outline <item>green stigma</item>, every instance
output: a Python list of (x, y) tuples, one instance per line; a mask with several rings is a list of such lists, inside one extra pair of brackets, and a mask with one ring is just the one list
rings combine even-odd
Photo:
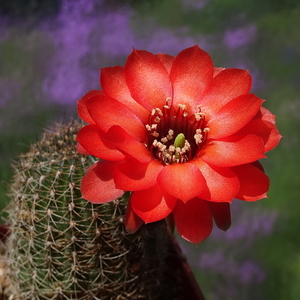
[(174, 147), (176, 148), (178, 147), (182, 149), (185, 145), (185, 137), (183, 133), (181, 133), (177, 135), (174, 142)]

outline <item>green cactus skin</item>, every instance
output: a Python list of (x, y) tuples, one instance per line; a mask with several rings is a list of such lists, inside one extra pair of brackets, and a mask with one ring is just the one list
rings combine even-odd
[[(8, 211), (11, 234), (8, 243), (9, 266), (14, 287), (17, 291), (14, 299), (29, 300), (49, 300), (75, 299), (86, 300), (92, 299), (111, 300), (136, 299), (174, 299), (175, 290), (173, 278), (166, 278), (167, 271), (165, 261), (168, 245), (165, 222), (144, 226), (135, 234), (128, 234), (123, 225), (128, 195), (106, 204), (95, 205), (81, 198), (80, 181), (86, 170), (94, 161), (93, 157), (81, 155), (76, 150), (76, 133), (83, 125), (73, 120), (69, 125), (59, 125), (45, 132), (39, 142), (32, 145), (29, 152), (20, 156), (19, 160), (14, 164), (15, 174), (10, 189), (12, 201)], [(169, 281), (173, 288), (161, 284)]]

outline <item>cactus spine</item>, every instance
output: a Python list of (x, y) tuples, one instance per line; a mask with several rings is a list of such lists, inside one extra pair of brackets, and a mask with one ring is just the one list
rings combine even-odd
[(139, 299), (170, 299), (159, 287), (161, 277), (164, 272), (167, 243), (164, 224), (157, 230), (142, 229), (139, 233), (132, 235), (125, 232), (123, 221), (127, 202), (125, 196), (107, 204), (94, 205), (81, 198), (80, 181), (86, 169), (94, 162), (92, 157), (84, 156), (77, 153), (75, 139), (77, 131), (82, 125), (74, 121), (67, 125), (58, 125), (53, 129), (45, 131), (40, 141), (33, 145), (28, 153), (20, 156), (19, 161), (15, 163), (15, 174), (10, 188), (12, 201), (9, 210), (9, 218), (11, 234), (8, 244), (9, 261), (13, 284), (17, 291), (15, 298), (24, 300), (73, 299), (87, 300), (92, 299), (106, 300)]

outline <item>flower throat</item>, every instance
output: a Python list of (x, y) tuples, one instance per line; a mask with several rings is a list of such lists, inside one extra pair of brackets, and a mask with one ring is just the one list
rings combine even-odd
[(205, 115), (201, 111), (201, 107), (198, 105), (198, 112), (191, 115), (187, 112), (186, 105), (178, 104), (177, 110), (167, 104), (170, 100), (170, 99), (166, 101), (166, 105), (162, 109), (156, 108), (151, 111), (146, 128), (148, 132), (148, 139), (147, 146), (155, 159), (166, 165), (177, 163), (184, 163), (193, 159), (204, 144), (207, 139), (209, 128), (204, 126), (205, 120)]

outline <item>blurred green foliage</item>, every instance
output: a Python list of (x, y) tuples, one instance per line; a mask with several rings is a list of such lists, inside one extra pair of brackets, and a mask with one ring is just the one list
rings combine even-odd
[[(228, 26), (238, 26), (242, 24), (246, 21), (256, 21), (266, 17), (266, 15), (280, 14), (285, 12), (288, 14), (300, 5), (298, 0), (287, 0), (283, 1), (279, 0), (246, 0), (242, 1), (238, 0), (211, 0), (207, 1), (203, 0), (192, 0), (188, 1), (182, 0), (153, 0), (151, 1), (144, 1), (136, 2), (137, 9), (146, 17), (154, 17), (159, 23), (172, 28), (175, 26), (187, 26), (195, 32), (201, 32), (205, 34), (212, 33), (216, 33), (216, 31), (221, 31)], [(203, 7), (198, 10), (197, 7)]]
[(0, 152), (1, 156), (0, 163), (0, 208), (2, 208), (7, 204), (8, 200), (6, 196), (6, 185), (12, 173), (11, 165), (16, 156), (24, 151), (28, 151), (30, 143), (35, 142), (44, 127), (49, 125), (57, 116), (62, 117), (62, 113), (58, 113), (58, 107), (39, 97), (42, 86), (42, 81), (46, 70), (43, 61), (50, 57), (52, 52), (52, 45), (39, 31), (35, 30), (30, 31), (21, 29), (15, 25), (7, 29), (6, 34), (10, 37), (0, 44), (0, 78), (4, 84), (0, 86), (0, 95), (2, 95), (0, 103)]

